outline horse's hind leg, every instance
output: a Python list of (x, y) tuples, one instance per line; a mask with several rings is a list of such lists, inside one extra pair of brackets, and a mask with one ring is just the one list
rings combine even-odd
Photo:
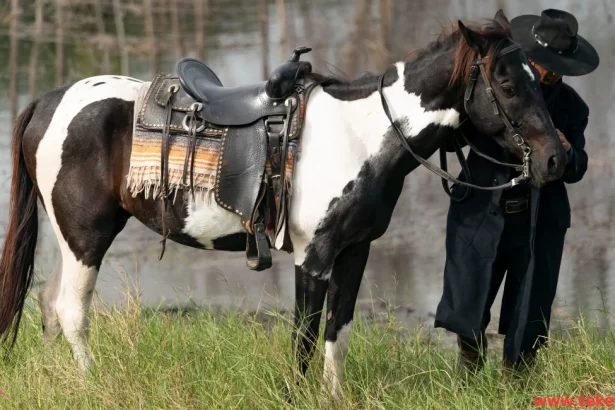
[(55, 304), (55, 311), (64, 334), (71, 347), (74, 357), (80, 368), (84, 370), (91, 366), (92, 358), (87, 344), (89, 320), (87, 316), (90, 307), (99, 269), (105, 254), (116, 235), (123, 229), (129, 216), (121, 209), (99, 209), (97, 214), (82, 214), (73, 218), (81, 220), (79, 224), (73, 224), (66, 229), (74, 240), (67, 242), (61, 232), (56, 232), (59, 241), (62, 254), (62, 265), (61, 276), (59, 280), (58, 295)]
[(39, 291), (38, 300), (42, 316), (42, 326), (44, 338), (46, 342), (50, 342), (56, 339), (59, 335), (61, 331), (61, 328), (58, 316), (56, 312), (56, 301), (59, 293), (62, 268), (62, 259), (61, 255), (58, 259), (56, 267), (45, 283), (44, 287)]
[(339, 399), (344, 370), (344, 361), (348, 348), (355, 305), (364, 271), (368, 258), (370, 247), (370, 241), (352, 245), (339, 254), (335, 261), (327, 294), (327, 311), (325, 333), (325, 359), (323, 377), (324, 381), (323, 388), (329, 390), (335, 399)]
[(56, 186), (58, 195), (53, 198), (53, 207), (47, 207), (48, 212), (54, 216), (56, 223), (52, 224), (61, 250), (61, 271), (54, 273), (41, 293), (41, 304), (46, 332), (49, 325), (48, 338), (53, 337), (53, 332), (58, 330), (58, 323), (71, 347), (74, 357), (80, 368), (84, 370), (90, 366), (92, 361), (90, 352), (87, 345), (89, 320), (87, 316), (95, 287), (98, 272), (104, 256), (115, 237), (124, 227), (130, 215), (121, 209), (111, 196), (105, 195), (103, 190), (95, 186), (91, 189), (75, 189), (61, 183)]

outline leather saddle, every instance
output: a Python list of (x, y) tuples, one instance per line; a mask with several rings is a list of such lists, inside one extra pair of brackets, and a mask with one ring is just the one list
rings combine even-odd
[[(176, 70), (182, 91), (195, 100), (184, 120), (184, 126), (190, 140), (194, 140), (199, 130), (211, 126), (223, 130), (215, 187), (215, 199), (219, 206), (240, 216), (242, 224), (248, 234), (246, 247), (247, 265), (250, 269), (260, 271), (272, 266), (270, 246), (285, 227), (283, 248), (290, 252), (293, 245), (287, 245), (287, 225), (285, 221), (289, 199), (286, 162), (289, 155), (290, 146), (295, 147), (301, 132), (304, 111), (308, 95), (314, 84), (304, 77), (313, 70), (310, 62), (300, 60), (301, 55), (310, 51), (310, 47), (297, 47), (289, 59), (273, 70), (267, 81), (235, 87), (224, 87), (215, 72), (201, 61), (191, 58), (183, 58), (177, 62)], [(171, 88), (167, 104), (168, 118), (171, 118), (172, 90)], [(293, 174), (290, 167), (289, 177)]]
[(238, 126), (248, 124), (265, 117), (284, 114), (286, 109), (283, 103), (285, 99), (292, 94), (297, 79), (312, 71), (312, 64), (307, 61), (300, 61), (300, 55), (312, 50), (308, 47), (297, 47), (287, 61), (274, 70), (267, 81), (235, 87), (224, 87), (215, 72), (201, 61), (191, 58), (185, 58), (178, 61), (176, 70), (181, 83), (186, 92), (203, 104), (200, 114), (205, 121), (218, 125)]

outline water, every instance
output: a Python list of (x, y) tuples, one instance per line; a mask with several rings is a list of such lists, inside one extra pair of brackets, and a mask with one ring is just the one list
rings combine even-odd
[[(568, 187), (573, 211), (573, 226), (568, 232), (555, 306), (555, 319), (582, 312), (595, 316), (597, 308), (615, 311), (615, 269), (613, 249), (614, 239), (613, 157), (615, 140), (609, 137), (614, 124), (610, 114), (613, 97), (613, 44), (615, 29), (610, 23), (615, 6), (606, 1), (580, 1), (538, 2), (527, 0), (512, 2), (461, 0), (451, 4), (447, 1), (435, 0), (428, 3), (419, 1), (410, 25), (396, 20), (392, 25), (402, 31), (398, 37), (415, 39), (410, 45), (423, 46), (439, 31), (439, 22), (492, 16), (503, 3), (508, 16), (535, 12), (547, 7), (560, 7), (575, 13), (581, 23), (581, 33), (593, 43), (601, 55), (601, 66), (591, 76), (565, 80), (575, 87), (591, 108), (590, 124), (587, 129), (587, 150), (592, 162), (583, 181)], [(97, 288), (98, 296), (106, 303), (120, 302), (124, 297), (125, 275), (133, 285), (137, 281), (143, 303), (150, 306), (200, 305), (247, 310), (267, 309), (292, 309), (294, 297), (294, 273), (292, 256), (285, 253), (274, 253), (274, 267), (264, 272), (252, 272), (245, 267), (245, 254), (201, 251), (168, 242), (163, 261), (157, 260), (160, 250), (159, 237), (135, 220), (131, 220), (109, 250), (101, 268)], [(444, 256), (445, 226), (448, 198), (442, 191), (439, 179), (420, 167), (408, 177), (388, 232), (373, 244), (357, 304), (358, 313), (384, 315), (390, 303), (395, 316), (412, 326), (421, 323), (430, 325), (441, 293)], [(218, 72), (224, 84), (231, 85), (260, 80), (260, 50), (255, 48), (208, 50), (208, 61)], [(324, 44), (314, 33), (314, 44), (322, 44), (321, 48), (308, 55), (318, 69), (332, 69), (324, 63), (339, 64), (337, 57), (352, 26), (340, 23), (335, 28), (318, 20), (320, 35), (326, 36)], [(37, 260), (41, 278), (50, 273), (59, 254), (47, 216), (42, 213)], [(7, 210), (10, 167), (8, 144), (8, 114), (5, 106), (1, 112), (0, 169), (0, 207)], [(355, 14), (350, 1), (328, 10), (328, 21), (342, 22)], [(219, 38), (221, 44), (253, 40), (254, 33), (237, 33)], [(304, 28), (298, 12), (289, 5), (289, 12), (296, 20), (296, 28), (300, 40)], [(270, 67), (282, 61), (275, 45), (271, 43)], [(275, 10), (271, 9), (270, 40), (277, 37)], [(361, 70), (373, 70), (373, 65), (362, 56)], [(0, 213), (0, 232), (6, 228), (7, 213)], [(500, 294), (492, 310), (496, 318), (499, 312)], [(148, 79), (150, 74), (137, 72), (136, 77)], [(457, 165), (452, 156), (449, 162)]]

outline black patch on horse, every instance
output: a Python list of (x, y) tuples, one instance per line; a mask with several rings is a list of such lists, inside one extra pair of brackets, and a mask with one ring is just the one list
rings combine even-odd
[[(86, 266), (99, 268), (103, 257), (115, 237), (123, 228), (130, 215), (119, 207), (114, 190), (113, 181), (108, 176), (114, 174), (113, 145), (116, 140), (115, 136), (125, 135), (131, 133), (133, 103), (116, 98), (109, 98), (104, 100), (94, 102), (86, 106), (72, 120), (67, 129), (67, 136), (62, 147), (62, 164), (52, 191), (52, 204), (57, 222), (63, 237), (78, 260)], [(87, 139), (82, 138), (87, 135)]]

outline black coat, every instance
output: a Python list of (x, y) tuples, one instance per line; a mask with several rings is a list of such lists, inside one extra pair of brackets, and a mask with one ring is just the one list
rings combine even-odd
[[(504, 347), (504, 355), (514, 363), (518, 362), (521, 352), (532, 348), (539, 337), (547, 334), (552, 302), (555, 296), (565, 234), (571, 223), (571, 211), (565, 183), (574, 183), (581, 180), (587, 169), (588, 158), (586, 153), (584, 132), (588, 122), (589, 109), (579, 95), (569, 86), (561, 82), (555, 85), (543, 86), (544, 97), (556, 128), (562, 131), (572, 147), (563, 177), (539, 189), (531, 186), (530, 227), (529, 231), (530, 261), (519, 289), (513, 296), (505, 289), (498, 332), (507, 335)], [(490, 308), (487, 296), (493, 268), (505, 222), (500, 203), (503, 190), (489, 191), (473, 189), (469, 197), (462, 202), (451, 201), (447, 220), (446, 257), (443, 294), (436, 313), (435, 326), (445, 328), (467, 338), (473, 338), (480, 333), (484, 321), (483, 316)], [(473, 183), (480, 186), (504, 184), (519, 173), (510, 168), (494, 164), (480, 157), (471, 151), (467, 160)], [(466, 131), (466, 135), (479, 150), (492, 157), (507, 162), (519, 162), (490, 138)], [(461, 186), (454, 186), (452, 191), (455, 196), (460, 196), (465, 188)]]

